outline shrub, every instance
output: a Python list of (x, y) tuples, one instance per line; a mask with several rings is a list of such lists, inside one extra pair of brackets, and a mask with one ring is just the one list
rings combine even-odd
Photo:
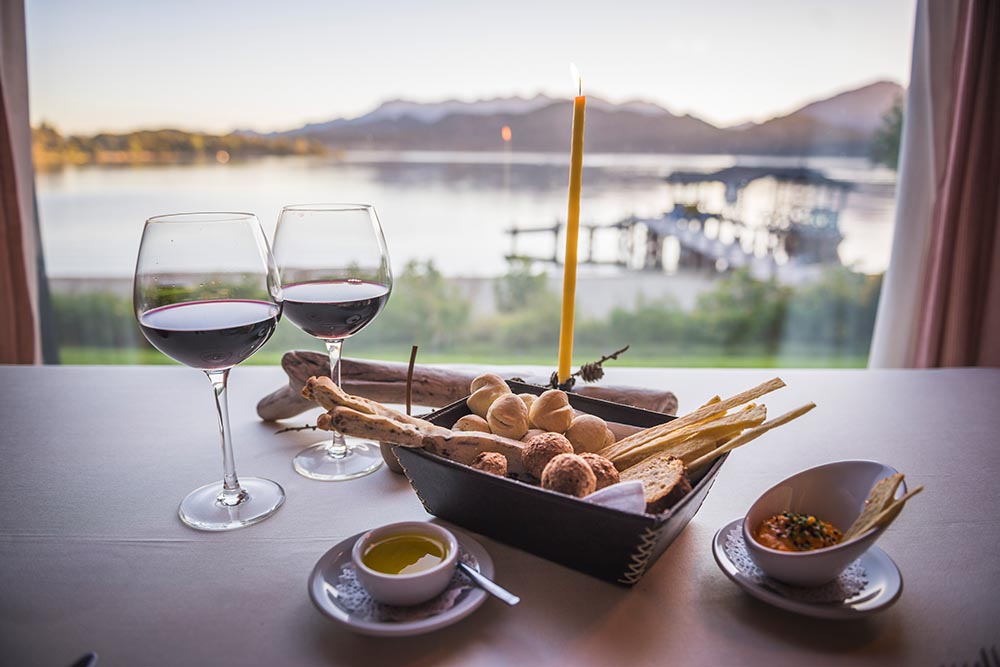
[(364, 338), (367, 343), (383, 343), (408, 345), (416, 344), (431, 350), (438, 350), (452, 346), (467, 339), (471, 307), (471, 302), (436, 269), (432, 261), (422, 262), (413, 261), (409, 263), (394, 283), (393, 290), (385, 310), (364, 332)]
[(108, 292), (89, 292), (76, 294), (58, 293), (51, 295), (57, 340), (60, 346), (67, 346), (84, 344), (91, 347), (112, 348), (125, 348), (141, 346), (147, 344), (139, 329), (133, 312), (131, 299)]

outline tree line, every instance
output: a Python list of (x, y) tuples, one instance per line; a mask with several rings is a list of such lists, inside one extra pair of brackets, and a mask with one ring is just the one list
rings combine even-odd
[(168, 164), (206, 161), (227, 162), (232, 159), (261, 156), (314, 155), (324, 154), (326, 150), (322, 144), (302, 138), (275, 138), (235, 133), (219, 135), (170, 129), (136, 131), (124, 133), (100, 133), (92, 136), (72, 135), (64, 136), (54, 127), (44, 122), (32, 130), (34, 163), (37, 169), (47, 169), (70, 165), (103, 164), (113, 165)]

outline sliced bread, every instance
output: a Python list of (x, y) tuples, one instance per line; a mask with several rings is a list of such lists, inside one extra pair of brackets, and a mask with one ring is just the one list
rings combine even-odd
[(692, 489), (682, 460), (668, 454), (660, 454), (648, 458), (632, 466), (621, 472), (621, 481), (638, 480), (643, 484), (647, 513), (659, 513), (667, 510)]

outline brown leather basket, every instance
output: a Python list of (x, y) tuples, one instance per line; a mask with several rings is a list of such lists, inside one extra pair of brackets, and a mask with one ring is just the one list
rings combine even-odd
[[(427, 512), (465, 528), (598, 578), (624, 586), (634, 585), (688, 524), (703, 503), (727, 455), (722, 456), (700, 475), (691, 479), (693, 489), (672, 507), (661, 514), (634, 514), (600, 506), (511, 479), (494, 476), (417, 449), (395, 447), (395, 452), (413, 488)], [(675, 417), (569, 393), (569, 401), (575, 409), (612, 421), (644, 427), (665, 423)], [(430, 414), (429, 421), (448, 427), (470, 412), (463, 399)], [(513, 392), (540, 394), (548, 388), (508, 381)]]

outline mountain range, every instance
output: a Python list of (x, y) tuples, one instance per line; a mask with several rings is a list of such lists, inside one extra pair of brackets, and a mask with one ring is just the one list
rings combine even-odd
[[(883, 116), (903, 94), (903, 88), (894, 82), (880, 81), (810, 103), (790, 113), (761, 122), (721, 128), (691, 115), (676, 115), (654, 102), (634, 100), (616, 104), (591, 95), (587, 98), (586, 143), (588, 151), (603, 152), (730, 153), (784, 155), (867, 155), (874, 131), (881, 125)], [(297, 129), (265, 135), (270, 137), (303, 138), (318, 141), (335, 150), (346, 149), (493, 151), (503, 149), (499, 130), (506, 125), (512, 129), (514, 148), (519, 151), (560, 152), (568, 150), (571, 112), (569, 100), (539, 95), (530, 98), (508, 97), (469, 102), (454, 100), (433, 103), (393, 100), (360, 117), (309, 124)]]

